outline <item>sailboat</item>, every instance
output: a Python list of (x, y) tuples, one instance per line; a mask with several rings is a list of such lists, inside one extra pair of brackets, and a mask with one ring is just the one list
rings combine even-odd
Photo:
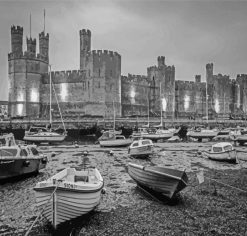
[[(56, 95), (55, 90), (52, 84), (51, 75), (51, 65), (49, 65), (50, 69), (50, 77), (49, 75), (50, 81), (50, 108), (49, 117), (50, 121), (48, 127), (29, 127), (31, 128), (27, 131), (25, 131), (25, 135), (23, 139), (24, 140), (30, 142), (40, 143), (43, 142), (53, 143), (60, 142), (64, 141), (67, 135), (67, 132), (63, 120), (61, 112), (58, 101)], [(57, 104), (58, 104), (58, 108), (60, 113), (61, 119), (63, 125), (64, 131), (63, 133), (59, 133), (53, 130), (52, 127), (52, 108), (51, 110), (52, 86), (54, 91)]]

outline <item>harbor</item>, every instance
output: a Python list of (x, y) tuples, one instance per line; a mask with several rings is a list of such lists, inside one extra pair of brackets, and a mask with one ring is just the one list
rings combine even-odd
[[(29, 235), (147, 235), (158, 235), (162, 232), (171, 235), (194, 234), (221, 235), (245, 235), (247, 231), (244, 220), (246, 216), (246, 197), (247, 187), (246, 174), (247, 161), (235, 164), (216, 162), (200, 156), (201, 152), (209, 149), (214, 142), (205, 142), (155, 143), (155, 152), (150, 158), (144, 159), (131, 158), (127, 152), (127, 148), (102, 148), (89, 141), (83, 141), (76, 147), (70, 143), (64, 143), (54, 146), (39, 145), (39, 151), (48, 156), (48, 165), (38, 175), (13, 182), (0, 185), (1, 198), (0, 235), (24, 235), (34, 220), (40, 213), (35, 206), (34, 187), (37, 182), (44, 180), (55, 174), (62, 169), (80, 165), (84, 152), (88, 150), (88, 156), (91, 166), (97, 166), (103, 177), (106, 191), (95, 211), (87, 215), (63, 224), (55, 232), (43, 216), (32, 229)], [(171, 167), (177, 169), (186, 170), (189, 178), (189, 185), (173, 203), (156, 201), (139, 189), (136, 184), (127, 173), (127, 166), (129, 162), (145, 165)], [(204, 168), (205, 182), (200, 185), (196, 176)], [(245, 150), (245, 146), (238, 149)], [(238, 190), (233, 188), (240, 188), (242, 192)], [(109, 155), (111, 150), (113, 154)]]

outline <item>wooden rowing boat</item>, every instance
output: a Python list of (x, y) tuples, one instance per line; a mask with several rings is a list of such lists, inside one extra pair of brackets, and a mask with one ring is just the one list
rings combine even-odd
[(77, 170), (74, 168), (67, 168), (58, 173), (47, 180), (40, 182), (34, 187), (37, 206), (42, 208), (43, 214), (52, 224), (55, 228), (61, 223), (72, 219), (78, 217), (91, 211), (99, 204), (101, 196), (101, 192), (104, 184), (103, 179), (99, 171), (95, 168), (89, 168), (82, 170)]
[(136, 181), (138, 185), (146, 187), (164, 195), (165, 196), (170, 199), (172, 198), (179, 192), (187, 186), (188, 182), (188, 178), (186, 173), (187, 172), (178, 170), (162, 167), (154, 166), (150, 167), (146, 167), (132, 163), (128, 163), (128, 172), (132, 179)]

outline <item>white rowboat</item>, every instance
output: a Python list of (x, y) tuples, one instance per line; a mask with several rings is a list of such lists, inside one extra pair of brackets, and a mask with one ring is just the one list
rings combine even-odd
[(35, 192), (36, 202), (37, 206), (43, 209), (43, 214), (52, 224), (56, 228), (59, 224), (72, 219), (78, 217), (91, 211), (99, 204), (101, 196), (101, 192), (104, 184), (103, 179), (99, 171), (95, 168), (90, 168), (83, 170), (79, 170), (79, 171), (74, 168), (67, 168), (58, 173), (47, 180), (38, 183), (34, 188)]

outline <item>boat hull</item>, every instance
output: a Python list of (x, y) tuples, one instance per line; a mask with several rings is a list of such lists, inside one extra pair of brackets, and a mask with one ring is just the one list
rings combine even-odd
[(187, 135), (187, 136), (198, 139), (208, 138), (211, 139), (217, 136), (218, 132), (197, 132), (189, 131)]
[(15, 177), (29, 174), (36, 173), (41, 169), (45, 168), (46, 164), (45, 160), (41, 158), (40, 159), (36, 158), (35, 159), (27, 158), (11, 159), (11, 158), (5, 159), (7, 158), (3, 159), (0, 158), (0, 180), (4, 180)]
[[(55, 227), (59, 224), (85, 214), (91, 211), (99, 204), (101, 196), (101, 187), (98, 191), (92, 192), (88, 191), (74, 192), (70, 190), (62, 189), (58, 188), (51, 201), (47, 205), (47, 202), (55, 188), (55, 186), (48, 189), (35, 189), (35, 194), (37, 206), (43, 208), (44, 206), (44, 215)], [(53, 208), (56, 208), (56, 215), (54, 215)]]
[(203, 152), (205, 156), (212, 160), (221, 161), (223, 162), (236, 163), (236, 156), (237, 154), (236, 150), (233, 150), (229, 151), (216, 153), (208, 152)]
[[(97, 169), (89, 171), (90, 170), (77, 171), (73, 168), (67, 168), (49, 179), (48, 180), (37, 183), (35, 187), (34, 186), (36, 201), (36, 206), (42, 210), (43, 214), (52, 224), (56, 228), (60, 224), (64, 222), (80, 216), (85, 214), (91, 211), (99, 204), (101, 196), (102, 189), (104, 185), (103, 179), (98, 170)], [(79, 173), (84, 175), (78, 176)]]
[(130, 148), (129, 151), (130, 156), (137, 157), (143, 157), (148, 156), (153, 154), (154, 150), (153, 146), (144, 146), (140, 147)]
[(177, 193), (187, 186), (188, 179), (186, 174), (184, 171), (174, 170), (166, 168), (160, 167), (145, 167), (138, 165), (130, 163), (128, 166), (128, 172), (132, 179), (136, 181), (138, 185), (144, 186), (155, 191), (159, 193), (161, 193), (165, 196), (170, 199), (174, 197)]
[(161, 139), (165, 140), (171, 138), (173, 135), (173, 133), (166, 133), (162, 134), (163, 133), (159, 134), (143, 134), (141, 137), (145, 139), (152, 139), (150, 140), (155, 141)]
[(61, 142), (65, 140), (66, 136), (64, 135), (56, 134), (58, 135), (43, 135), (36, 134), (32, 135), (25, 135), (23, 139), (25, 141), (40, 143), (43, 142), (50, 142), (48, 143), (55, 142)]
[(112, 139), (114, 140), (100, 140), (99, 142), (101, 147), (122, 147), (129, 146), (132, 142), (132, 140), (130, 139), (118, 139), (120, 140), (116, 139), (117, 140)]

